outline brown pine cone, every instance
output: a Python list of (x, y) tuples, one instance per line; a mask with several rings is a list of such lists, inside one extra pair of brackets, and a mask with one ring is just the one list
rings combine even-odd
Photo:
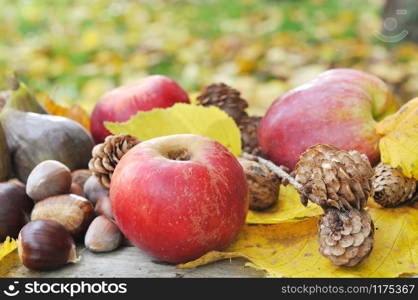
[(336, 265), (351, 267), (356, 265), (368, 257), (373, 247), (374, 239), (374, 226), (371, 218), (368, 212), (364, 210), (340, 210), (333, 208), (329, 208), (321, 218), (319, 222), (319, 236), (320, 250), (321, 254), (329, 259)]
[(246, 174), (249, 188), (250, 209), (255, 210), (264, 210), (274, 205), (278, 201), (280, 182), (280, 178), (267, 167), (261, 163), (244, 158), (240, 157), (238, 159)]
[(241, 136), (242, 148), (243, 151), (254, 155), (259, 155), (260, 149), (258, 145), (257, 134), (257, 129), (261, 119), (261, 117), (253, 116), (245, 116), (240, 119), (238, 126), (241, 132)]
[(306, 206), (308, 199), (319, 205), (325, 210), (330, 207), (334, 207), (338, 209), (363, 209), (369, 196), (373, 195), (372, 183), (372, 179), (374, 172), (367, 157), (356, 151), (347, 152), (330, 145), (325, 145), (319, 144), (308, 148), (301, 156), (295, 168), (294, 173), (296, 181), (300, 183), (303, 187), (305, 195), (301, 196), (301, 202)]
[(237, 124), (239, 123), (240, 119), (248, 114), (244, 111), (248, 106), (247, 101), (241, 98), (239, 91), (223, 83), (215, 83), (209, 85), (203, 89), (201, 93), (197, 98), (200, 105), (207, 106), (216, 106), (225, 111), (228, 115), (234, 119)]
[(120, 135), (118, 136), (109, 136), (105, 139), (104, 143), (99, 144), (94, 147), (92, 151), (92, 158), (89, 163), (89, 169), (98, 177), (100, 182), (104, 187), (109, 188), (112, 175), (115, 168), (117, 164), (124, 155), (132, 148), (140, 142), (134, 137), (129, 135)]
[(413, 178), (407, 178), (398, 170), (387, 164), (379, 163), (375, 168), (375, 174), (373, 178), (374, 198), (376, 202), (385, 207), (395, 207), (415, 201), (418, 197), (418, 186), (417, 181)]

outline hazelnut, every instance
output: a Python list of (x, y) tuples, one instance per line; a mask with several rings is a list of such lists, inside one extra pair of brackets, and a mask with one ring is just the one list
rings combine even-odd
[(76, 247), (72, 237), (62, 225), (55, 221), (51, 220), (38, 220), (29, 223), (24, 226), (21, 231), (18, 238), (18, 254), (21, 261), (27, 268), (37, 270), (49, 270), (57, 268), (71, 262), (77, 262)]
[(71, 174), (70, 169), (63, 164), (57, 161), (52, 160), (48, 160), (42, 162), (35, 167), (30, 174), (27, 181), (26, 188), (26, 192), (35, 202), (46, 198), (52, 196), (69, 193), (71, 186)]
[(8, 236), (15, 238), (17, 237), (21, 228), (26, 224), (33, 206), (33, 202), (26, 194), (24, 185), (18, 181), (13, 180), (0, 183), (0, 241), (2, 241)]
[(85, 182), (87, 181), (92, 174), (92, 173), (90, 170), (86, 169), (80, 169), (72, 172), (72, 183), (79, 185), (83, 190)]
[(96, 176), (92, 175), (86, 182), (84, 186), (84, 192), (86, 196), (86, 198), (92, 202), (92, 203), (96, 204), (96, 203), (100, 197), (107, 196), (109, 195), (109, 190), (105, 188), (101, 185), (99, 180)]
[(113, 215), (112, 210), (111, 201), (109, 197), (110, 196), (101, 196), (97, 201), (95, 207), (95, 211), (97, 215), (104, 215), (111, 219), (113, 219)]
[(95, 215), (93, 207), (91, 203), (83, 197), (73, 194), (66, 195), (52, 196), (36, 203), (32, 211), (31, 218), (32, 221), (42, 219), (47, 219), (54, 220), (63, 225), (69, 233), (75, 237), (80, 237), (86, 230), (88, 226), (93, 219)]
[(105, 216), (97, 216), (90, 225), (86, 233), (85, 238), (85, 245), (90, 251), (95, 252), (106, 252), (114, 250), (119, 247), (123, 239), (123, 236), (116, 224), (111, 220)]

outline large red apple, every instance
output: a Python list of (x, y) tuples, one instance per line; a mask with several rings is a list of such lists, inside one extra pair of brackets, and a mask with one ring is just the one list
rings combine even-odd
[(190, 261), (210, 251), (223, 249), (235, 238), (245, 223), (248, 206), (248, 189), (245, 173), (237, 160), (224, 146), (208, 138), (196, 135), (184, 134), (156, 138), (141, 143), (130, 150), (119, 162), (112, 177), (110, 191), (113, 213), (118, 226), (131, 243), (148, 253), (164, 261), (175, 263)]
[(356, 150), (367, 155), (373, 165), (379, 161), (378, 142), (379, 138), (374, 128), (378, 120), (398, 109), (398, 103), (386, 84), (375, 76), (361, 71), (349, 69), (333, 69), (323, 73), (310, 82), (289, 92), (274, 102), (261, 121), (258, 131), (258, 142), (264, 154), (277, 164), (283, 165), (293, 169), (300, 156), (309, 146), (317, 144), (331, 144), (343, 150)]
[(153, 75), (136, 82), (114, 89), (103, 96), (96, 105), (92, 113), (91, 120), (91, 132), (96, 143), (101, 143), (110, 133), (103, 125), (103, 121), (119, 122), (123, 122), (128, 120), (139, 111), (147, 111), (156, 108), (164, 108), (169, 107), (179, 102), (189, 103), (189, 99), (187, 93), (173, 80), (167, 77), (159, 75)]

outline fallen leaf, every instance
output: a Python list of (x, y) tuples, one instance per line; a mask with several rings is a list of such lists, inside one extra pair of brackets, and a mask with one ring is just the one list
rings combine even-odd
[(418, 98), (414, 98), (402, 106), (397, 113), (386, 118), (377, 124), (376, 129), (378, 133), (384, 136), (380, 139), (379, 146), (381, 157), (381, 161), (390, 165), (396, 168), (400, 168), (404, 175), (410, 178), (413, 177), (418, 180)]
[(280, 191), (279, 198), (276, 205), (265, 211), (256, 211), (250, 210), (248, 213), (246, 222), (252, 224), (271, 224), (287, 222), (296, 222), (309, 217), (320, 215), (323, 212), (319, 206), (311, 204), (307, 207), (301, 205), (298, 192), (290, 185), (285, 186), (280, 186)]
[(150, 111), (139, 112), (128, 121), (123, 123), (119, 123), (105, 122), (105, 127), (112, 133), (116, 135), (125, 134), (129, 134), (135, 136), (142, 141), (157, 137), (176, 134), (196, 134), (209, 137), (219, 142), (229, 149), (235, 156), (241, 155), (241, 147), (240, 132), (233, 119), (228, 116), (225, 112), (216, 107), (207, 107), (191, 104), (179, 103), (171, 107), (164, 109), (154, 109)]
[(17, 248), (17, 242), (13, 239), (9, 237), (7, 237), (4, 242), (0, 245), (0, 261), (6, 256), (12, 252)]
[(177, 266), (181, 268), (191, 268), (227, 258), (242, 257), (250, 261), (247, 266), (266, 271), (268, 277), (396, 277), (407, 274), (412, 275), (418, 273), (418, 210), (411, 207), (404, 207), (393, 209), (369, 208), (376, 228), (374, 249), (367, 260), (353, 268), (335, 266), (327, 259), (320, 255), (317, 232), (318, 217), (313, 217), (296, 223), (288, 222), (271, 225), (246, 225), (237, 239), (224, 252), (211, 252), (194, 261)]
[(90, 128), (90, 118), (88, 113), (84, 109), (77, 105), (73, 105), (68, 108), (55, 103), (51, 98), (47, 97), (42, 100), (44, 106), (49, 114), (53, 115), (66, 117), (75, 121), (79, 123), (85, 127), (89, 132)]

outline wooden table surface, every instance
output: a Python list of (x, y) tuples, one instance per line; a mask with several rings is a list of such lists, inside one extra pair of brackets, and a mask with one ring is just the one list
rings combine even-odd
[[(240, 278), (245, 277), (264, 277), (264, 272), (258, 271), (248, 267), (243, 267), (246, 261), (242, 259), (225, 260), (196, 268), (190, 269), (178, 269), (173, 265), (168, 264), (159, 261), (145, 254), (141, 251), (134, 247), (122, 247), (114, 252), (97, 254), (82, 248), (78, 253), (81, 257), (80, 261), (75, 264), (71, 264), (57, 270), (45, 272), (30, 271), (22, 265), (13, 266), (5, 275), (5, 277), (39, 277), (43, 278), (64, 277), (72, 278), (77, 277), (114, 277), (118, 278), (125, 277), (142, 278), (147, 277), (158, 278), (156, 277), (164, 278), (183, 277), (187, 278), (226, 277)], [(10, 261), (16, 260), (17, 256), (16, 251), (7, 259)]]

